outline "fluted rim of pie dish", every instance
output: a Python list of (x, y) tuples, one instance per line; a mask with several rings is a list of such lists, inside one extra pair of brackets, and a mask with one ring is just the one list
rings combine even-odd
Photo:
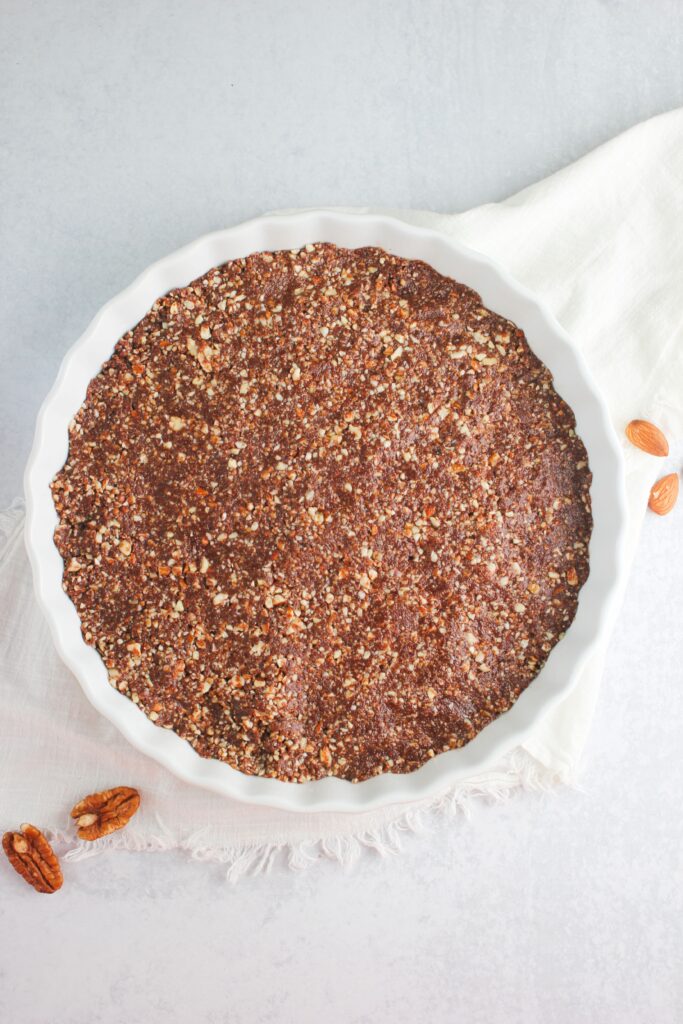
[[(521, 744), (543, 717), (572, 691), (588, 658), (604, 638), (615, 610), (623, 560), (626, 508), (622, 454), (603, 401), (576, 346), (540, 300), (487, 257), (435, 231), (415, 226), (386, 215), (313, 210), (300, 213), (266, 216), (204, 236), (150, 266), (131, 285), (103, 307), (64, 358), (56, 381), (39, 411), (32, 450), (25, 473), (26, 516), (25, 539), (32, 570), (35, 592), (62, 660), (75, 675), (89, 701), (137, 748), (186, 781), (243, 802), (302, 812), (360, 812), (381, 806), (423, 799), (491, 769), (502, 756)], [(62, 587), (63, 561), (52, 538), (58, 519), (49, 484), (68, 456), (68, 425), (85, 399), (87, 386), (122, 336), (145, 315), (158, 297), (199, 277), (218, 264), (259, 251), (298, 248), (312, 242), (328, 242), (347, 247), (377, 246), (403, 258), (425, 260), (438, 271), (478, 291), (485, 305), (523, 329), (532, 350), (551, 369), (556, 390), (573, 409), (592, 473), (593, 530), (589, 548), (590, 576), (580, 592), (575, 620), (554, 648), (542, 670), (509, 710), (490, 723), (466, 746), (437, 755), (415, 771), (404, 774), (387, 773), (356, 783), (333, 777), (299, 783), (246, 775), (218, 760), (201, 758), (188, 743), (170, 730), (157, 727), (128, 698), (109, 685), (105, 666), (98, 653), (83, 641), (77, 611)]]

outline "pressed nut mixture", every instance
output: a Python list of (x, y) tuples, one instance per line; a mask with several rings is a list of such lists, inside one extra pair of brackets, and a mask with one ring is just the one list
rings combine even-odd
[(439, 752), (463, 745), (511, 705), (536, 675), (574, 617), (579, 589), (588, 575), (591, 475), (571, 410), (553, 389), (552, 378), (514, 324), (482, 307), (478, 294), (428, 267), (373, 248), (350, 250), (318, 244), (232, 261), (158, 300), (138, 325), (122, 338), (96, 378), (71, 427), (69, 457), (52, 485), (60, 522), (54, 537), (65, 562), (64, 587), (80, 614), (84, 639), (101, 653), (113, 684), (160, 726), (173, 729), (203, 756), (224, 760), (243, 772), (298, 782), (333, 775), (355, 781), (387, 771), (408, 773)]

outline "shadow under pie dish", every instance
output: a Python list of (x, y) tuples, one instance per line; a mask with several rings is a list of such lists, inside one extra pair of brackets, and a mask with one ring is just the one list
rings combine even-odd
[[(164, 278), (145, 307), (130, 308), (126, 332), (108, 324), (108, 340), (71, 409), (70, 443), (48, 479), (59, 519), (52, 522), (66, 593), (77, 611), (84, 640), (99, 652), (115, 694), (154, 732), (187, 748), (193, 761), (251, 783), (246, 798), (274, 802), (281, 791), (307, 793), (297, 806), (319, 806), (311, 793), (324, 787), (362, 792), (387, 782), (373, 803), (409, 798), (416, 788), (391, 785), (425, 776), (435, 764), (466, 754), (524, 704), (516, 698), (546, 687), (546, 707), (561, 689), (544, 678), (576, 631), (589, 575), (593, 454), (590, 437), (601, 434), (615, 492), (619, 458), (598, 398), (582, 416), (546, 354), (535, 349), (526, 309), (517, 318), (476, 280), (475, 267), (496, 278), (496, 268), (435, 236), (386, 219), (321, 214), (261, 221), (204, 240), (203, 265), (185, 259), (186, 277)], [(439, 266), (439, 246), (471, 266)], [(511, 728), (489, 747), (497, 752), (520, 732)], [(564, 363), (579, 362), (562, 338)], [(484, 762), (474, 752), (462, 770)], [(444, 764), (440, 785), (457, 766)]]

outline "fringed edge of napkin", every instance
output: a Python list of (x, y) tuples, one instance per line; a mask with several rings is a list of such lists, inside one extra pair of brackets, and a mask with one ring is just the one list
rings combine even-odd
[(393, 820), (375, 829), (361, 829), (357, 832), (324, 839), (239, 845), (221, 849), (206, 844), (205, 829), (183, 837), (174, 837), (160, 820), (156, 834), (144, 834), (130, 828), (92, 843), (79, 842), (62, 830), (46, 830), (51, 839), (67, 849), (64, 860), (70, 862), (88, 859), (110, 850), (157, 853), (175, 851), (186, 854), (193, 860), (223, 865), (227, 881), (234, 883), (243, 877), (267, 873), (277, 864), (283, 864), (293, 870), (302, 870), (323, 859), (336, 862), (346, 869), (352, 867), (367, 848), (384, 857), (401, 853), (405, 835), (423, 833), (431, 830), (433, 815), (455, 818), (459, 813), (468, 818), (477, 804), (502, 801), (521, 790), (543, 793), (554, 791), (559, 783), (571, 785), (573, 780), (545, 767), (521, 747), (509, 754), (500, 769), (458, 786), (447, 793), (418, 806), (409, 806)]

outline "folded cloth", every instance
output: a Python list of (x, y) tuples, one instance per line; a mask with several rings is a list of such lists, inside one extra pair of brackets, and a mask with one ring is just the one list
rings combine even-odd
[[(28, 565), (21, 538), (23, 515), (19, 503), (0, 515), (0, 824), (9, 829), (29, 819), (70, 848), (67, 858), (82, 857), (107, 847), (149, 850), (184, 849), (197, 858), (224, 862), (229, 878), (268, 867), (281, 853), (292, 866), (301, 866), (325, 854), (348, 864), (365, 848), (396, 849), (404, 831), (418, 827), (427, 814), (452, 813), (479, 797), (500, 797), (521, 786), (543, 788), (575, 778), (595, 706), (605, 649), (596, 650), (570, 695), (542, 719), (524, 745), (510, 752), (495, 769), (460, 784), (436, 799), (359, 814), (297, 814), (242, 805), (183, 783), (130, 746), (88, 703), (77, 683), (58, 658), (33, 597)], [(385, 211), (412, 223), (432, 227), (493, 257), (546, 302), (581, 350), (606, 399), (618, 435), (631, 417), (652, 418), (673, 437), (683, 435), (683, 318), (680, 307), (683, 272), (683, 109), (641, 124), (549, 178), (503, 202), (453, 216), (428, 213)], [(69, 821), (69, 808), (86, 793), (121, 784), (135, 785), (143, 795), (142, 807), (127, 829), (88, 846), (76, 842)], [(629, 512), (628, 559), (633, 555), (650, 487), (664, 464), (625, 444)]]

